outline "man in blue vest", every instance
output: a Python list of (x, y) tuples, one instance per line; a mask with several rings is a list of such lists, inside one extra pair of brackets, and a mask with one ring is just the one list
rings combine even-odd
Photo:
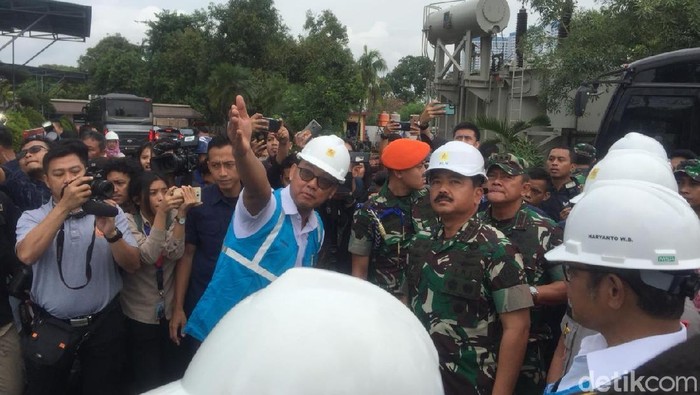
[(268, 285), (288, 269), (301, 266), (312, 266), (316, 263), (323, 238), (323, 228), (319, 215), (314, 210), (334, 194), (339, 184), (344, 182), (350, 163), (350, 157), (342, 139), (335, 136), (320, 136), (309, 141), (298, 155), (299, 163), (292, 166), (290, 186), (272, 192), (263, 164), (256, 157), (250, 145), (253, 127), (242, 96), (237, 96), (235, 104), (231, 107), (227, 133), (234, 147), (234, 155), (242, 183), (244, 188), (238, 201), (231, 224), (228, 229), (212, 280), (191, 315), (184, 331), (202, 342), (224, 314), (246, 297)]

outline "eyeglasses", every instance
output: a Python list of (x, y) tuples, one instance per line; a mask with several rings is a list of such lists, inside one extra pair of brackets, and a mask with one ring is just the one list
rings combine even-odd
[(339, 183), (335, 180), (333, 180), (322, 176), (318, 176), (314, 174), (312, 170), (302, 167), (298, 167), (299, 171), (299, 175), (302, 180), (306, 182), (309, 182), (316, 178), (318, 187), (323, 190), (326, 190)]
[(562, 267), (565, 281), (570, 282), (571, 275), (572, 271), (574, 272), (578, 271), (595, 272), (609, 272), (609, 270), (601, 270), (591, 266), (586, 265), (586, 266), (573, 265), (569, 263), (562, 263)]
[(19, 151), (17, 155), (17, 159), (21, 159), (24, 157), (29, 153), (33, 155), (37, 154), (38, 153), (43, 149), (48, 149), (45, 147), (40, 145), (36, 145), (27, 149)]

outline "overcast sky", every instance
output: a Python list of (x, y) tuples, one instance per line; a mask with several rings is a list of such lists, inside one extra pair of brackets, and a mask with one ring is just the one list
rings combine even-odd
[[(306, 11), (310, 10), (316, 14), (329, 8), (348, 29), (350, 47), (356, 58), (362, 53), (363, 45), (379, 50), (391, 70), (402, 56), (421, 54), (423, 13), (425, 6), (434, 2), (422, 0), (276, 0), (275, 4), (283, 20), (294, 36), (302, 34)], [(205, 8), (208, 3), (188, 0), (73, 0), (69, 2), (92, 6), (92, 23), (91, 34), (85, 43), (58, 42), (30, 62), (29, 65), (54, 64), (77, 65), (77, 58), (106, 36), (119, 33), (133, 43), (141, 43), (147, 27), (141, 22), (153, 18), (154, 14), (164, 9), (175, 10), (188, 13), (196, 9)], [(43, 40), (20, 38), (15, 43), (15, 63), (22, 64), (48, 43)], [(516, 15), (521, 6), (521, 1), (509, 0), (511, 19), (505, 33), (514, 32)], [(0, 62), (11, 63), (11, 46), (0, 51)], [(595, 0), (577, 0), (580, 6), (588, 8), (597, 6)], [(0, 37), (0, 47), (9, 41), (9, 37)], [(535, 20), (535, 14), (528, 19), (531, 25)], [(224, 3), (224, 0), (218, 0), (213, 3)], [(428, 53), (432, 59), (432, 50)]]

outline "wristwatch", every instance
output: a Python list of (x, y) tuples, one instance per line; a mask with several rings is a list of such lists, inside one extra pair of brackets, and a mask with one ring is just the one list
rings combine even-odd
[(529, 289), (534, 303), (536, 304), (537, 302), (537, 298), (539, 294), (539, 293), (536, 287), (534, 286), (530, 286)]
[(181, 217), (176, 216), (175, 219), (180, 225), (185, 225), (186, 221), (186, 217)]
[(110, 238), (106, 237), (106, 234), (105, 236), (105, 240), (109, 243), (114, 243), (116, 242), (123, 237), (123, 235), (121, 231), (117, 228), (114, 236)]

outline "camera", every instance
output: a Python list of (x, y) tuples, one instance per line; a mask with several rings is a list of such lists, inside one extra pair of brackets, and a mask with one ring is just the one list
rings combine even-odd
[(400, 122), (400, 129), (398, 130), (405, 131), (410, 131), (411, 129), (411, 122)]
[(199, 162), (198, 159), (197, 149), (199, 144), (198, 139), (194, 136), (184, 136), (175, 140), (171, 141), (166, 140), (157, 142), (153, 147), (153, 155), (151, 159), (151, 167), (153, 171), (180, 176), (192, 173), (197, 167)]
[(91, 191), (91, 197), (82, 207), (84, 213), (104, 217), (115, 217), (118, 213), (118, 208), (103, 201), (111, 198), (114, 192), (114, 187), (112, 183), (106, 179), (106, 175), (102, 166), (102, 163), (98, 160), (91, 160), (88, 165), (86, 175), (94, 178), (89, 183)]
[(281, 120), (279, 119), (269, 118), (265, 118), (268, 122), (268, 127), (267, 131), (273, 133), (274, 133), (278, 132), (281, 126)]

